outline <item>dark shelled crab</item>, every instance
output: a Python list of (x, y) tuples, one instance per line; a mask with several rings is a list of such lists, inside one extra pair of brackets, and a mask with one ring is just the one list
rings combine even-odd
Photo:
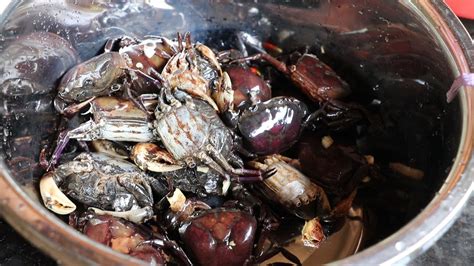
[[(124, 37), (117, 40), (110, 40), (106, 45), (105, 52), (71, 68), (63, 77), (58, 87), (58, 95), (55, 101), (55, 107), (62, 114), (67, 105), (74, 103), (79, 103), (88, 100), (93, 97), (110, 95), (120, 91), (129, 98), (133, 100), (134, 94), (138, 94), (158, 92), (158, 88), (156, 88), (156, 81), (160, 76), (158, 70), (162, 68), (176, 51), (174, 44), (169, 40), (164, 37), (153, 37), (140, 41), (130, 37)], [(115, 46), (119, 47), (119, 51), (112, 51)], [(135, 102), (140, 107), (140, 102)]]
[[(257, 221), (264, 219), (265, 212), (261, 213), (259, 218), (256, 218), (252, 212), (248, 210), (249, 205), (241, 209), (241, 205), (234, 202), (226, 202), (222, 206), (211, 209), (206, 203), (195, 199), (187, 199), (177, 188), (168, 199), (170, 206), (170, 210), (166, 213), (164, 218), (167, 228), (172, 231), (178, 231), (181, 239), (185, 245), (185, 248), (196, 261), (202, 265), (250, 265), (262, 262), (280, 252), (298, 265), (300, 265), (299, 260), (282, 248), (274, 248), (254, 256), (252, 250), (262, 248), (259, 238), (265, 238), (266, 234), (259, 233), (257, 230), (266, 230), (258, 225)], [(249, 202), (256, 198), (250, 196)], [(259, 204), (257, 200), (251, 204)], [(260, 208), (264, 208), (264, 204), (260, 204)], [(243, 188), (237, 188), (241, 193)], [(243, 195), (249, 196), (245, 192)]]
[[(99, 153), (82, 153), (71, 161), (61, 164), (53, 171), (46, 173), (40, 182), (40, 191), (46, 207), (59, 214), (67, 214), (75, 209), (56, 186), (56, 184), (69, 196), (86, 205), (94, 208), (97, 213), (114, 215), (137, 223), (141, 223), (152, 218), (154, 214), (153, 207), (154, 202), (152, 190), (162, 197), (168, 192), (165, 186), (156, 179), (144, 173), (133, 164), (123, 160), (115, 158)], [(65, 210), (64, 206), (71, 206)]]
[[(108, 215), (99, 215), (89, 211), (79, 215), (75, 212), (69, 216), (69, 224), (88, 237), (117, 251), (145, 261), (151, 264), (164, 265), (170, 263), (180, 263), (184, 265), (193, 265), (186, 254), (176, 242), (169, 239), (164, 232), (135, 224), (123, 219)], [(145, 243), (151, 240), (153, 241), (154, 245)]]
[[(297, 146), (297, 154), (301, 169), (312, 181), (324, 188), (326, 192), (330, 195), (331, 201), (338, 201), (346, 197), (356, 190), (361, 181), (377, 174), (374, 163), (374, 158), (369, 155), (365, 156), (361, 154), (353, 147), (335, 143), (331, 145), (324, 145), (322, 140), (308, 134), (303, 136)], [(322, 137), (327, 138), (328, 136)]]
[(314, 102), (324, 102), (343, 98), (349, 95), (351, 91), (347, 83), (340, 78), (331, 68), (320, 60), (314, 54), (305, 53), (302, 55), (298, 53), (289, 57), (293, 58), (297, 58), (294, 63), (289, 66), (266, 53), (260, 53), (255, 55), (239, 59), (237, 61), (257, 60), (261, 59), (269, 63), (282, 73), (289, 77), (294, 84)]

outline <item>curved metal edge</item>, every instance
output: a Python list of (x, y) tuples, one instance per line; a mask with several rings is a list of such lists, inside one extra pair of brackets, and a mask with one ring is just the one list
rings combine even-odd
[(3, 25), (3, 24), (6, 20), (8, 16), (21, 2), (21, 1), (4, 0), (5, 2), (9, 1), (9, 3), (6, 3), (7, 5), (5, 9), (1, 12), (0, 13), (0, 24)]
[(446, 22), (453, 32), (456, 37), (460, 42), (459, 43), (462, 48), (465, 52), (469, 59), (468, 62), (471, 72), (474, 72), (474, 42), (472, 38), (468, 32), (465, 27), (451, 9), (445, 4), (443, 0), (432, 0), (437, 10), (442, 16), (446, 18)]
[[(14, 181), (5, 170), (6, 166), (1, 161), (0, 166), (0, 187), (3, 191), (0, 194), (0, 213), (7, 222), (20, 234), (35, 246), (53, 258), (57, 260), (58, 264), (71, 265), (146, 265), (144, 262), (134, 258), (117, 252), (88, 238), (61, 221), (45, 209), (39, 206), (23, 191), (18, 188)], [(76, 261), (71, 261), (72, 256), (78, 259)]]
[[(474, 141), (474, 122), (472, 117), (474, 110), (474, 88), (468, 87), (459, 94), (463, 112), (463, 127), (460, 147), (453, 166), (447, 179), (435, 198), (430, 203), (416, 218), (397, 232), (379, 243), (363, 251), (348, 258), (333, 263), (337, 265), (367, 264), (372, 265), (378, 264), (387, 265), (406, 263), (425, 251), (440, 238), (449, 228), (460, 214), (462, 209), (470, 197), (474, 188), (474, 159), (471, 158)], [(451, 68), (455, 75), (470, 72), (474, 67), (472, 40), (467, 33), (461, 23), (442, 1), (435, 0), (430, 2), (426, 1), (417, 1), (416, 7), (409, 1), (404, 1), (407, 7), (420, 16), (437, 36), (442, 46), (452, 55), (457, 55), (451, 57)]]

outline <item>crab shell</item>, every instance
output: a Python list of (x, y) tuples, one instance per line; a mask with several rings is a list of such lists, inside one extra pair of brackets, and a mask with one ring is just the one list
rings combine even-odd
[(257, 223), (255, 218), (249, 214), (238, 210), (218, 208), (216, 209), (205, 211), (192, 218), (179, 228), (181, 238), (187, 247), (201, 265), (244, 265), (245, 261), (250, 257), (253, 247), (255, 235), (257, 228)]
[(123, 70), (126, 66), (126, 62), (118, 52), (108, 52), (97, 56), (77, 65), (69, 70), (62, 78), (58, 87), (58, 97), (67, 102), (82, 102), (95, 96), (103, 96), (112, 93), (114, 89), (113, 85), (117, 83), (117, 79), (122, 76), (124, 72)]
[(343, 98), (349, 95), (351, 91), (347, 83), (338, 76), (333, 69), (320, 60), (313, 54), (304, 54), (297, 60), (296, 64), (289, 67), (292, 81), (312, 100), (316, 102), (326, 100)]
[(164, 114), (156, 113), (157, 119), (154, 123), (155, 130), (166, 148), (176, 161), (182, 161), (187, 158), (195, 158), (198, 153), (204, 150), (206, 145), (210, 143), (224, 156), (228, 155), (231, 151), (233, 140), (229, 130), (225, 126), (216, 113), (209, 105), (202, 101), (194, 100), (194, 106), (186, 104), (173, 109), (169, 112)]
[(302, 102), (294, 98), (288, 97), (276, 97), (264, 102), (260, 103), (243, 111), (239, 119), (238, 128), (244, 140), (244, 143), (249, 150), (259, 155), (268, 155), (282, 152), (290, 148), (299, 139), (303, 126), (303, 120), (308, 111), (306, 105)]
[(284, 160), (290, 161), (291, 159), (278, 155), (271, 155), (263, 158), (258, 161), (253, 161), (249, 164), (258, 169), (264, 170), (273, 168), (276, 169), (276, 173), (262, 182), (260, 187), (264, 195), (269, 199), (285, 206), (287, 210), (293, 213), (297, 216), (304, 219), (310, 219), (318, 216), (322, 216), (328, 214), (331, 208), (326, 195), (323, 189), (317, 185), (311, 182), (308, 178)]
[[(149, 183), (152, 178), (143, 173), (138, 167), (127, 161), (115, 158), (99, 153), (81, 153), (72, 161), (59, 165), (52, 173), (52, 178), (67, 195), (88, 206), (99, 208), (96, 212), (103, 214), (112, 214), (118, 216), (122, 216), (135, 222), (140, 222), (150, 218), (153, 214), (151, 208), (153, 204), (153, 197), (150, 184)], [(103, 210), (114, 210), (115, 212), (101, 211)]]

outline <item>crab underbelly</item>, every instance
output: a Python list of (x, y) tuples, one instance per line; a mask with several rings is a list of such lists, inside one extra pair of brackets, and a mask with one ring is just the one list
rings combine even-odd
[(209, 122), (198, 111), (190, 109), (185, 106), (183, 106), (176, 109), (176, 110), (165, 115), (160, 119), (155, 122), (155, 129), (162, 142), (166, 148), (173, 156), (177, 161), (185, 158), (191, 157), (195, 158), (198, 153), (203, 150), (205, 145), (208, 141), (209, 129)]

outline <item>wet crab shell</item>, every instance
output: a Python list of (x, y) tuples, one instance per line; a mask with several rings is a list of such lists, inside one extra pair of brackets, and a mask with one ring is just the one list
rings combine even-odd
[(88, 237), (121, 253), (128, 254), (139, 259), (149, 262), (150, 264), (161, 265), (165, 264), (167, 256), (163, 251), (148, 244), (142, 244), (142, 242), (150, 239), (151, 233), (143, 231), (143, 228), (125, 220), (108, 215), (98, 215), (91, 213), (83, 213), (80, 217), (70, 216), (69, 224), (84, 234)]
[(232, 210), (220, 208), (204, 212), (191, 219), (180, 228), (180, 235), (186, 246), (196, 259), (200, 265), (243, 265), (250, 256), (252, 251), (257, 225), (256, 219), (249, 214), (238, 210)]
[(238, 125), (239, 130), (244, 140), (245, 147), (259, 155), (266, 155), (280, 153), (290, 148), (298, 139), (302, 130), (302, 122), (308, 111), (306, 105), (302, 102), (294, 98), (288, 97), (276, 97), (264, 102), (256, 105), (244, 111), (240, 117)]
[[(104, 154), (98, 153), (81, 153), (72, 161), (59, 166), (55, 171), (54, 177), (56, 183), (60, 184), (60, 188), (69, 196), (78, 201), (86, 205), (96, 207), (105, 210), (110, 210), (123, 211), (137, 209), (139, 207), (139, 199), (125, 188), (119, 179), (127, 179), (136, 186), (146, 183), (146, 177), (137, 166), (127, 161), (110, 157)], [(147, 184), (143, 187), (144, 195), (151, 204), (153, 203), (151, 187)]]
[(351, 91), (347, 83), (338, 76), (333, 69), (320, 60), (315, 55), (309, 54), (304, 54), (297, 60), (296, 64), (290, 67), (290, 75), (293, 82), (298, 85), (307, 96), (312, 100), (317, 102), (321, 100), (338, 99), (343, 98), (349, 95)]
[(113, 85), (116, 83), (118, 78), (123, 75), (126, 64), (120, 54), (115, 52), (109, 52), (97, 56), (77, 65), (69, 70), (62, 78), (58, 87), (58, 97), (67, 102), (82, 102), (94, 96), (102, 96), (110, 94), (114, 91)]
[(197, 153), (203, 150), (207, 143), (212, 143), (215, 148), (225, 156), (231, 152), (232, 144), (233, 140), (229, 130), (225, 126), (211, 106), (204, 102), (199, 100), (194, 100), (194, 106), (187, 104), (176, 108), (167, 113), (161, 114), (157, 112), (157, 120), (154, 122), (155, 130), (166, 148), (174, 158), (179, 161), (188, 158), (195, 158)]
[(226, 70), (232, 82), (232, 88), (234, 91), (234, 96), (233, 103), (235, 108), (242, 111), (250, 105), (258, 103), (265, 101), (270, 100), (271, 96), (271, 90), (262, 78), (255, 74), (250, 70), (242, 67), (236, 66), (230, 66)]

